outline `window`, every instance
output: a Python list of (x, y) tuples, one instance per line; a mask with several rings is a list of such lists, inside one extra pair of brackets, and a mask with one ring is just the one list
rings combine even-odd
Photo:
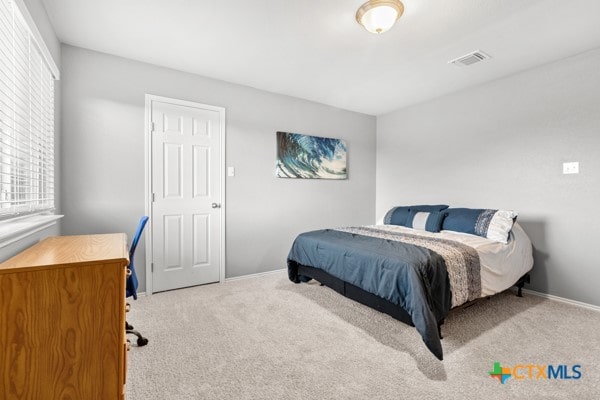
[(42, 42), (42, 51), (32, 32), (38, 32), (34, 26), (31, 30), (14, 0), (0, 0), (0, 220), (54, 209), (54, 74), (45, 57), (47, 50)]

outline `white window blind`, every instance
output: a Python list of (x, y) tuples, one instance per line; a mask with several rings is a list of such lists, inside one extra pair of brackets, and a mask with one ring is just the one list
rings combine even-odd
[(0, 0), (0, 219), (54, 209), (54, 77), (17, 6), (13, 0)]

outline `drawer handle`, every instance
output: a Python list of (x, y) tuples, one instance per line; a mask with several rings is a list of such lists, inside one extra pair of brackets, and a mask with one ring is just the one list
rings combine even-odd
[(133, 274), (132, 273), (131, 269), (127, 268), (126, 273), (127, 277), (129, 277)]
[(131, 307), (129, 303), (126, 303), (125, 307), (125, 311), (128, 312), (129, 312)]

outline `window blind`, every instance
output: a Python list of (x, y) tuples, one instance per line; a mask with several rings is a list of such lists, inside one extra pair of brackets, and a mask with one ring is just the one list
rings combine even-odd
[(25, 21), (13, 0), (0, 0), (0, 219), (54, 209), (54, 77)]

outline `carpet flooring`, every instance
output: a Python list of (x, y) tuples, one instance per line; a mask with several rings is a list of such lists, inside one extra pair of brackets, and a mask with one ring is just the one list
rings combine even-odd
[[(515, 399), (600, 399), (600, 313), (590, 310), (530, 295), (520, 298), (508, 291), (464, 309), (451, 312), (442, 328), (445, 361), (438, 361), (426, 348), (416, 330), (376, 311), (352, 301), (315, 282), (297, 285), (290, 282), (283, 271), (269, 275), (172, 291), (139, 298), (133, 305), (127, 320), (151, 339), (146, 347), (132, 347), (128, 357), (127, 400), (266, 399)], [(565, 365), (572, 375), (571, 366), (580, 365), (581, 379), (536, 379), (537, 368), (529, 380), (527, 367), (517, 370), (526, 378), (521, 380), (512, 376), (503, 384), (489, 375), (495, 361), (503, 367), (522, 365)]]

